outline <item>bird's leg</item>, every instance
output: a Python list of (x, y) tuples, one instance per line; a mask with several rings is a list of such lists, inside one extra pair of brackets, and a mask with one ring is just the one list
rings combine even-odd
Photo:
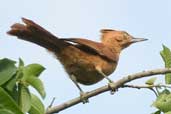
[(111, 89), (111, 94), (114, 94), (115, 90), (116, 91), (115, 87), (115, 83), (108, 77), (106, 76), (108, 75), (104, 74), (102, 70), (100, 69), (102, 68), (96, 67), (96, 69), (103, 77), (109, 81), (108, 85)]
[(75, 76), (73, 75), (71, 75), (70, 78), (74, 83), (79, 90), (80, 92), (80, 99), (82, 100), (83, 104), (88, 103), (89, 102), (85, 95), (87, 94), (82, 90), (77, 81)]

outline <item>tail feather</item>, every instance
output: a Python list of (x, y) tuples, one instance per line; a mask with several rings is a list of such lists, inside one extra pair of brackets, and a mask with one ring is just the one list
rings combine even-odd
[(16, 36), (20, 39), (35, 43), (49, 50), (57, 52), (55, 51), (57, 51), (61, 50), (64, 46), (69, 45), (65, 42), (60, 40), (55, 36), (46, 30), (42, 27), (32, 21), (25, 18), (22, 18), (22, 20), (25, 24), (16, 23), (11, 26), (11, 30), (7, 32), (7, 33), (11, 35)]

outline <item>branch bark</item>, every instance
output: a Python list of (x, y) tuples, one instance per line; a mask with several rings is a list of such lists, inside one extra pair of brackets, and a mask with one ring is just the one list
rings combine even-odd
[[(171, 73), (171, 68), (165, 68), (163, 69), (158, 69), (146, 71), (144, 71), (130, 75), (128, 75), (125, 77), (124, 77), (117, 81), (115, 81), (113, 89), (114, 88), (116, 90), (122, 87), (123, 89), (123, 85), (129, 82), (140, 78), (153, 76), (156, 75), (162, 74)], [(57, 113), (70, 107), (77, 104), (82, 102), (80, 98), (81, 97), (77, 97), (77, 98), (72, 99), (61, 104), (56, 106), (54, 106), (50, 108), (46, 111), (46, 114), (50, 114)], [(86, 95), (85, 96), (86, 98), (90, 98), (105, 92), (108, 91), (109, 91), (112, 89), (107, 85), (96, 89), (89, 92), (88, 91)]]
[(130, 88), (143, 89), (143, 88), (146, 89), (150, 89), (156, 87), (170, 88), (171, 88), (171, 86), (165, 85), (159, 85), (161, 84), (153, 85), (126, 85), (128, 84), (124, 85), (123, 84), (122, 88)]

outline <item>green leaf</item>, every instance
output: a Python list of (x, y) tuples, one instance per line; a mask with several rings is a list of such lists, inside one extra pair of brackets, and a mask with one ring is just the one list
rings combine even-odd
[(154, 85), (154, 81), (155, 82), (157, 78), (155, 77), (151, 77), (153, 78), (148, 79), (145, 84), (150, 85)]
[(20, 57), (19, 59), (19, 67), (24, 67), (24, 63), (22, 59)]
[(25, 79), (26, 78), (32, 76), (37, 76), (38, 77), (42, 72), (43, 71), (46, 69), (41, 65), (39, 64), (29, 64), (31, 65), (27, 65), (26, 68), (25, 66), (23, 70), (24, 74)]
[(20, 57), (19, 59), (19, 64), (16, 76), (16, 79), (19, 80), (23, 79), (24, 74), (23, 71), (24, 67), (24, 63), (22, 59)]
[(9, 110), (15, 114), (23, 114), (21, 110), (19, 108), (16, 103), (8, 94), (4, 89), (0, 87), (0, 104), (1, 110), (2, 108), (8, 110)]
[(164, 89), (163, 91), (159, 93), (159, 95), (166, 94), (170, 94), (170, 91), (168, 89)]
[(171, 114), (171, 111), (167, 112), (163, 114)]
[(167, 67), (171, 67), (171, 52), (169, 48), (164, 45), (163, 46), (163, 50), (160, 52), (163, 59), (165, 63), (166, 68)]
[(167, 84), (171, 84), (171, 73), (167, 73), (166, 75), (165, 73), (165, 83)]
[(23, 84), (19, 84), (19, 91), (18, 89), (19, 93), (19, 106), (23, 113), (25, 113), (29, 111), (31, 107), (31, 95), (29, 91), (28, 87), (27, 87), (24, 85)]
[(8, 91), (13, 92), (14, 88), (15, 90), (16, 85), (16, 81), (17, 81), (15, 76), (14, 76), (4, 84), (3, 87), (7, 89)]
[(16, 101), (19, 101), (17, 100), (18, 98), (18, 93), (17, 90), (18, 92), (17, 86), (16, 82), (17, 84), (17, 82), (15, 74), (13, 77), (4, 84), (1, 86), (5, 89), (6, 93), (7, 91), (9, 95)]
[(153, 113), (151, 114), (161, 114), (161, 111), (159, 110)]
[(24, 75), (23, 70), (23, 68), (21, 67), (19, 67), (17, 73), (16, 72), (16, 77), (17, 81), (23, 80)]
[(42, 102), (41, 101), (36, 95), (32, 94), (31, 97), (31, 109), (29, 110), (29, 114), (45, 114), (45, 108)]
[(43, 83), (42, 82), (39, 78), (32, 76), (31, 76), (27, 78), (26, 82), (28, 83), (34, 88), (38, 91), (42, 98), (45, 98), (46, 95)]
[(161, 94), (156, 100), (153, 104), (153, 106), (154, 106), (163, 112), (166, 112), (171, 111), (171, 94)]
[[(171, 52), (169, 48), (168, 48), (164, 45), (163, 44), (163, 49), (160, 53), (164, 61), (166, 69), (167, 68), (171, 68)], [(165, 76), (165, 83), (167, 84), (171, 84), (171, 73), (167, 73)]]
[(17, 69), (15, 65), (15, 61), (10, 60), (5, 58), (6, 59), (1, 59), (0, 62), (0, 85), (1, 85), (5, 83), (16, 73)]
[(1, 109), (0, 110), (0, 114), (14, 114), (16, 113), (9, 111), (11, 110)]

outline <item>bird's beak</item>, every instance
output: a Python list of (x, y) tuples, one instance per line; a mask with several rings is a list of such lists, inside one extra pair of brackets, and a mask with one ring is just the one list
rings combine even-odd
[(145, 41), (149, 39), (141, 38), (132, 38), (131, 41), (131, 43), (134, 43), (144, 41)]

